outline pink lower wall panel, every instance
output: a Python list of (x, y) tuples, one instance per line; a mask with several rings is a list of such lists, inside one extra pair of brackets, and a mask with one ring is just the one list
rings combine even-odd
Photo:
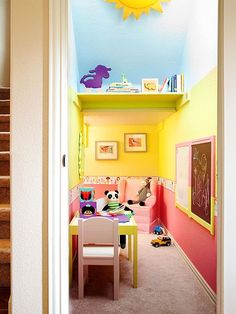
[[(173, 191), (167, 189), (160, 185), (158, 187), (158, 192), (160, 208), (159, 210), (160, 214), (160, 218), (163, 223), (164, 224), (196, 268), (204, 278), (215, 293), (216, 291), (216, 236), (212, 236), (209, 231), (192, 219), (191, 219), (179, 209), (175, 207), (175, 195)], [(216, 225), (216, 218), (215, 220), (215, 227)], [(215, 231), (216, 233), (216, 226)]]

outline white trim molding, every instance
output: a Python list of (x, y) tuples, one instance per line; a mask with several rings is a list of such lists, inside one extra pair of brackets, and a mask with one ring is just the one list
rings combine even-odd
[(49, 0), (49, 117), (48, 126), (49, 124), (48, 157), (48, 180), (49, 184), (48, 189), (48, 292), (49, 306), (48, 313), (67, 314), (69, 311), (69, 292), (68, 267), (68, 215), (68, 173), (67, 166), (63, 168), (62, 161), (63, 155), (67, 155), (67, 98), (67, 30), (67, 12), (68, 0)]

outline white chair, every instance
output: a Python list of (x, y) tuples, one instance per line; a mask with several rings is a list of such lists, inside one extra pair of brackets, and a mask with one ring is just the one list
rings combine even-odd
[(114, 301), (119, 299), (119, 250), (118, 223), (118, 219), (113, 220), (103, 217), (93, 217), (84, 220), (80, 218), (78, 220), (79, 233), (78, 240), (78, 281), (79, 299), (83, 299), (84, 295), (84, 266), (91, 265), (113, 265), (114, 271)]

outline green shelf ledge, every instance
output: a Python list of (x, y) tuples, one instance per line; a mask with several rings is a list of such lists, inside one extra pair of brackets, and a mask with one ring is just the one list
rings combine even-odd
[(185, 104), (190, 100), (190, 93), (175, 93), (155, 94), (133, 93), (128, 94), (126, 93), (77, 93), (78, 99), (81, 110), (84, 110), (119, 109), (173, 109), (177, 110)]

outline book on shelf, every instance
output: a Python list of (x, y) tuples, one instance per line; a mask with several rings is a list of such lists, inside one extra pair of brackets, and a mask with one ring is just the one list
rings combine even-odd
[(159, 87), (159, 92), (162, 93), (166, 93), (168, 90), (168, 86), (169, 78), (165, 78), (162, 85)]
[(165, 78), (162, 85), (160, 86), (159, 91), (161, 93), (180, 93), (184, 92), (184, 75), (182, 74), (175, 74), (175, 75)]

